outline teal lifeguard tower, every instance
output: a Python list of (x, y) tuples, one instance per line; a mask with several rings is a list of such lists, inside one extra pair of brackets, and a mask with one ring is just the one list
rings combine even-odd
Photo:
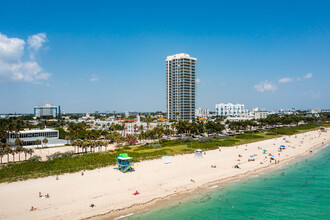
[(129, 158), (127, 153), (122, 153), (121, 155), (120, 153), (117, 159), (117, 162), (118, 168), (120, 171), (124, 173), (128, 171), (134, 171), (133, 165), (130, 161), (130, 160), (134, 159), (130, 157)]

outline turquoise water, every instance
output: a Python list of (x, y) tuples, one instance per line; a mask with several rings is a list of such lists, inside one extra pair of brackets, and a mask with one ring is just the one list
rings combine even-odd
[(141, 214), (137, 214), (129, 218), (131, 220), (146, 220), (188, 219), (190, 220), (195, 219), (330, 219), (330, 147), (319, 150), (311, 156), (300, 161), (288, 165), (279, 170), (250, 179), (239, 182), (210, 191), (201, 193), (197, 198), (180, 203), (178, 201), (173, 205), (146, 211)]

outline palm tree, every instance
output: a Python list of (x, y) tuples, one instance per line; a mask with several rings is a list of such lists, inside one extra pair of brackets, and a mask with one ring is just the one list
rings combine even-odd
[(44, 138), (43, 141), (42, 141), (45, 146), (46, 146), (47, 142), (48, 144), (48, 139), (46, 138)]
[(74, 141), (73, 140), (72, 145), (74, 148), (74, 152), (77, 153), (77, 150), (76, 149), (78, 145), (77, 146), (77, 141)]
[(82, 147), (84, 151), (85, 149), (85, 153), (87, 153), (87, 148), (89, 147), (90, 143), (88, 141), (84, 141), (86, 142), (83, 142)]
[(150, 128), (149, 125), (150, 127), (150, 122), (154, 121), (153, 120), (149, 114), (147, 115), (146, 115), (145, 119), (147, 123), (147, 130), (151, 129)]
[(0, 149), (0, 164), (2, 164), (2, 159), (5, 154), (4, 150), (2, 149)]
[(9, 163), (9, 156), (12, 152), (13, 151), (12, 148), (11, 148), (7, 146), (4, 151), (7, 156), (7, 163)]
[(77, 144), (78, 148), (78, 152), (79, 154), (79, 149), (82, 148), (83, 148), (83, 143), (85, 143), (81, 140), (78, 140)]
[(35, 140), (35, 146), (36, 144), (38, 149), (38, 145), (40, 145), (42, 143), (41, 140), (37, 139), (39, 140)]
[(124, 137), (123, 136), (119, 134), (119, 136), (118, 134), (115, 138), (116, 143), (117, 141), (117, 145), (120, 145), (121, 143), (124, 139)]
[(138, 129), (139, 129), (140, 132), (144, 131), (144, 129), (143, 125), (140, 125)]
[(18, 146), (22, 146), (22, 142), (21, 139), (17, 138), (15, 140), (15, 145)]
[(34, 149), (30, 148), (29, 150), (28, 148), (28, 152), (30, 155), (30, 159), (33, 153), (34, 153)]
[(67, 142), (68, 145), (68, 141), (71, 139), (70, 136), (66, 136), (65, 139)]
[(29, 153), (29, 149), (27, 149), (23, 148), (23, 152), (25, 156), (25, 160), (27, 160), (27, 154)]
[(176, 125), (176, 123), (172, 123), (170, 126), (172, 130), (173, 135), (175, 135)]
[(141, 141), (145, 138), (145, 134), (144, 131), (141, 131), (138, 137), (138, 138), (140, 141), (141, 144), (143, 142)]
[(134, 126), (134, 134), (136, 137), (137, 128), (137, 124), (134, 124), (133, 128)]
[(24, 151), (23, 147), (22, 146), (18, 146), (17, 148), (16, 146), (15, 153), (17, 153), (19, 156), (19, 162), (20, 160), (20, 153)]
[(90, 150), (91, 152), (95, 152), (96, 142), (94, 141), (90, 141)]
[(102, 146), (104, 146), (106, 151), (107, 151), (108, 143), (109, 142), (102, 142)]
[(99, 140), (99, 141), (96, 142), (96, 146), (98, 147), (98, 151), (100, 152), (103, 145), (103, 142)]
[(15, 158), (16, 150), (13, 150), (12, 148), (11, 153), (13, 157), (13, 162), (15, 162)]

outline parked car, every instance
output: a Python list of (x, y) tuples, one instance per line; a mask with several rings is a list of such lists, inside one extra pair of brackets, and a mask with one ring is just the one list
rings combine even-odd
[(135, 139), (130, 139), (129, 142), (131, 144), (137, 143), (139, 142)]

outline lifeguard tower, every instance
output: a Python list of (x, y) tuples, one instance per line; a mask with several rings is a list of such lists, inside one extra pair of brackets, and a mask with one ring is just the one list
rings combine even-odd
[(195, 152), (195, 158), (203, 158), (203, 151), (200, 149), (196, 149)]
[(129, 158), (127, 153), (122, 153), (121, 155), (120, 153), (117, 159), (117, 162), (118, 168), (120, 171), (124, 173), (128, 171), (134, 171), (133, 165), (134, 164), (130, 162), (130, 160), (134, 159), (130, 157)]

